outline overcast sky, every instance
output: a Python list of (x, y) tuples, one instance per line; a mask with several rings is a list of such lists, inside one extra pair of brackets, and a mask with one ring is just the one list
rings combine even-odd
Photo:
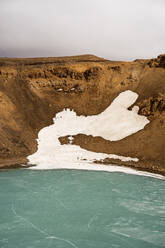
[(155, 57), (160, 54), (165, 52), (165, 0), (0, 0), (0, 57), (6, 56), (9, 57), (24, 57), (63, 56), (83, 54), (92, 54), (109, 59), (120, 60), (132, 60), (138, 58), (148, 58)]

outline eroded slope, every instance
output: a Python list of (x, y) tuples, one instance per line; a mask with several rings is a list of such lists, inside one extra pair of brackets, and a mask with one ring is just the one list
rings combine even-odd
[[(1, 116), (0, 121), (0, 158), (1, 166), (17, 164), (25, 161), (28, 155), (34, 153), (37, 149), (36, 139), (40, 129), (51, 124), (52, 120), (56, 113), (61, 111), (65, 108), (73, 109), (78, 115), (95, 115), (103, 112), (120, 93), (126, 90), (131, 90), (139, 94), (139, 98), (135, 104), (140, 107), (139, 113), (146, 116), (150, 120), (150, 124), (140, 131), (119, 141), (108, 141), (100, 137), (94, 137), (80, 134), (75, 136), (73, 143), (91, 151), (117, 154), (123, 156), (138, 157), (140, 161), (135, 165), (132, 163), (126, 163), (126, 165), (134, 166), (152, 171), (165, 173), (165, 155), (164, 151), (165, 137), (165, 55), (160, 56), (156, 59), (146, 60), (137, 60), (133, 62), (117, 62), (109, 61), (90, 55), (83, 56), (56, 58), (18, 59), (0, 59), (0, 112)], [(63, 144), (68, 142), (67, 136), (60, 139)], [(105, 163), (116, 162), (111, 160)]]

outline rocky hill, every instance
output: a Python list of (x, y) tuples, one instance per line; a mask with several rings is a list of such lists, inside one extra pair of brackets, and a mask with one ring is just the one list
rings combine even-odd
[[(74, 137), (73, 144), (76, 144), (90, 151), (118, 154), (122, 156), (137, 157), (140, 162), (122, 162), (122, 164), (144, 170), (165, 174), (165, 154), (164, 150), (165, 144), (165, 55), (161, 55), (154, 59), (140, 60), (136, 60), (132, 62), (111, 61), (91, 55), (82, 55), (84, 56), (49, 58), (18, 59), (12, 58), (0, 58), (0, 167), (14, 167), (26, 162), (26, 157), (37, 150), (37, 144), (36, 139), (40, 129), (51, 124), (56, 113), (66, 108), (73, 109), (77, 114), (86, 116), (98, 114), (105, 110), (120, 93), (126, 90), (130, 90), (140, 94), (135, 104), (139, 106), (139, 114), (144, 115), (150, 120), (150, 124), (140, 131), (119, 141), (109, 141), (99, 137), (88, 136), (83, 134), (79, 134)], [(114, 163), (121, 164), (121, 161), (110, 159), (105, 159), (103, 163)], [(60, 137), (61, 144), (68, 143), (68, 137)]]

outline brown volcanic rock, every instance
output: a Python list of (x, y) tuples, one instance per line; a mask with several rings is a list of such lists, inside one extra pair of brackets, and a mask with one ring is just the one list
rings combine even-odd
[[(82, 147), (92, 151), (111, 153), (125, 156), (138, 157), (140, 161), (133, 164), (129, 162), (124, 163), (129, 166), (134, 166), (156, 172), (165, 173), (165, 155), (164, 151), (165, 141), (165, 55), (158, 56), (158, 58), (149, 60), (137, 60), (133, 62), (119, 62), (110, 61), (91, 55), (83, 55), (83, 56), (51, 58), (16, 59), (0, 58), (0, 161), (1, 166), (19, 163), (25, 162), (26, 156), (35, 152), (37, 148), (36, 138), (39, 130), (44, 127), (52, 124), (52, 119), (56, 113), (66, 108), (74, 109), (78, 115), (93, 115), (98, 114), (107, 108), (118, 94), (128, 89), (138, 93), (139, 97), (135, 105), (140, 106), (139, 113), (147, 116), (150, 122), (144, 129), (120, 141), (111, 142), (99, 137), (86, 136), (81, 134), (76, 136), (74, 142)], [(61, 138), (61, 142), (68, 143), (67, 138)], [(113, 161), (105, 161), (106, 164)]]

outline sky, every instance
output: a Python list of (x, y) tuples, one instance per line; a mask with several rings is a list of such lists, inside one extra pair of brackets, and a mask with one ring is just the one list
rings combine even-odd
[(45, 57), (68, 56), (84, 54), (92, 54), (112, 60), (125, 60), (129, 61), (138, 58), (149, 58), (156, 57), (160, 54), (165, 53), (165, 0), (0, 0), (0, 57)]

